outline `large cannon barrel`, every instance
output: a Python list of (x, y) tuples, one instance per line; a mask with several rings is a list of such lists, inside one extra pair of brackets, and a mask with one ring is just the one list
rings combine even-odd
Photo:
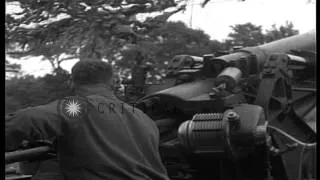
[(264, 51), (271, 53), (283, 52), (287, 52), (291, 50), (296, 50), (294, 49), (309, 51), (315, 51), (316, 47), (316, 35), (315, 30), (313, 30), (306, 33), (282, 39), (272, 42), (258, 46), (258, 47)]
[[(315, 53), (316, 45), (316, 36), (315, 29), (306, 33), (293, 36), (285, 38), (275, 41), (261, 45), (253, 47), (248, 47), (240, 49), (233, 53), (226, 55), (220, 56), (213, 59), (219, 61), (224, 65), (229, 64), (234, 61), (237, 61), (241, 59), (250, 59), (250, 57), (254, 56), (258, 67), (263, 67), (263, 65), (268, 56), (273, 53), (293, 53), (293, 51), (308, 52)], [(314, 65), (315, 58), (313, 57), (306, 60), (306, 64)], [(300, 59), (294, 58), (293, 61), (297, 60), (301, 61)]]

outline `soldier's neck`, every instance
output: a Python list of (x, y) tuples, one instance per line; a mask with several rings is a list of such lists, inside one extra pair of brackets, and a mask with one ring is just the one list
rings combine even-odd
[(85, 85), (77, 86), (75, 89), (75, 94), (81, 96), (98, 95), (114, 97), (114, 95), (113, 91), (111, 87), (105, 84), (100, 84), (96, 85)]

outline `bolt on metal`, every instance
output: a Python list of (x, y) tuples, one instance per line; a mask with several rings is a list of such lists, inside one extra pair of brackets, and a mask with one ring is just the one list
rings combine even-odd
[(226, 117), (229, 123), (231, 129), (234, 130), (238, 129), (240, 125), (240, 118), (239, 114), (233, 111), (229, 111), (226, 115)]

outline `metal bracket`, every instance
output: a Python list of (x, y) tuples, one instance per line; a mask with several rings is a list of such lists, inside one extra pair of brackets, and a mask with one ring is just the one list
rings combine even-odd
[(275, 117), (283, 112), (287, 111), (288, 105), (291, 98), (291, 83), (289, 79), (288, 72), (288, 65), (289, 57), (285, 54), (276, 54), (271, 54), (266, 62), (265, 61), (264, 67), (261, 73), (261, 80), (256, 98), (254, 104), (259, 105), (264, 108), (266, 114), (267, 120), (270, 120), (270, 116)]

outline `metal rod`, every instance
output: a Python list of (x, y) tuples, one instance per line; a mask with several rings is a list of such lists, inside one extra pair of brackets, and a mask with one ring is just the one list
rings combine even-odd
[(293, 91), (297, 91), (308, 92), (316, 92), (316, 89), (314, 88), (292, 88)]
[(5, 154), (5, 163), (8, 164), (21, 161), (31, 160), (36, 158), (42, 155), (46, 154), (51, 151), (51, 148), (48, 146), (40, 146), (42, 147), (38, 147), (24, 150), (19, 151), (7, 152)]

